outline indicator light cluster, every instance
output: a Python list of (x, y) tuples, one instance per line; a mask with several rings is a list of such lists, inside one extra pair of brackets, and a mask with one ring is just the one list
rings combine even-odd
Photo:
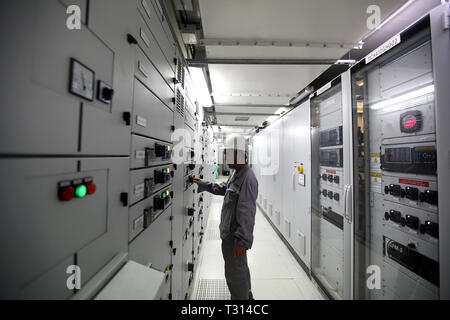
[(163, 195), (161, 195), (164, 200), (165, 198), (170, 196), (170, 190), (166, 190), (166, 191), (161, 194)]
[(86, 197), (86, 196), (95, 194), (96, 190), (96, 185), (91, 177), (87, 178), (68, 181), (60, 182), (58, 185), (58, 197), (60, 201), (66, 202), (71, 201), (75, 198), (81, 199)]

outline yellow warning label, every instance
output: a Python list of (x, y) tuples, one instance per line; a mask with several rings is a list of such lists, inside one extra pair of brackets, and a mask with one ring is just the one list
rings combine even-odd
[(380, 173), (371, 173), (371, 176), (374, 177), (378, 178), (382, 178), (382, 174)]
[(379, 157), (382, 155), (379, 153), (373, 153), (369, 156), (374, 157)]

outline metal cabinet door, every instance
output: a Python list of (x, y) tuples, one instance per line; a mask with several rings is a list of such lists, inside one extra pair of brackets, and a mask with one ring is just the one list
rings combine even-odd
[[(171, 239), (171, 222), (170, 218), (172, 213), (172, 207), (169, 207), (146, 229), (136, 238), (130, 243), (129, 250), (130, 259), (137, 262), (145, 265), (149, 265), (153, 268), (160, 271), (165, 272), (171, 263), (170, 246), (169, 244)], [(163, 298), (168, 300), (168, 295), (170, 292), (170, 276), (166, 280)]]
[(133, 123), (133, 132), (139, 134), (164, 141), (170, 142), (171, 140), (173, 121), (173, 111), (164, 104), (149, 90), (139, 81), (135, 79), (134, 94)]
[[(120, 201), (120, 194), (127, 191), (128, 158), (118, 159), (86, 158), (80, 159), (69, 158), (65, 159), (0, 159), (0, 169), (2, 180), (10, 182), (0, 187), (2, 195), (2, 212), (4, 216), (1, 226), (1, 250), (8, 259), (1, 263), (2, 287), (9, 291), (1, 294), (14, 298), (32, 297), (37, 298), (51, 297), (65, 299), (66, 281), (60, 282), (64, 278), (59, 272), (63, 271), (62, 261), (71, 261), (70, 265), (77, 264), (82, 268), (82, 285), (109, 260), (117, 253), (127, 250), (127, 222), (125, 218), (127, 210)], [(72, 181), (77, 184), (89, 177), (96, 186), (96, 190), (94, 194), (64, 202), (59, 199), (59, 183)], [(87, 252), (92, 254), (86, 262), (84, 258)], [(21, 248), (17, 249), (18, 238)], [(62, 296), (56, 296), (57, 291)], [(45, 282), (40, 279), (45, 278)]]
[[(9, 12), (8, 28), (18, 31), (24, 30), (23, 34), (12, 37), (5, 35), (10, 41), (9, 45), (2, 50), (1, 59), (9, 62), (3, 67), (9, 81), (2, 88), (1, 103), (4, 108), (0, 129), (3, 137), (9, 137), (1, 140), (0, 152), (11, 154), (40, 154), (127, 155), (129, 146), (129, 129), (122, 120), (122, 112), (131, 110), (131, 102), (133, 52), (120, 47), (114, 47), (115, 43), (100, 38), (92, 29), (82, 26), (81, 30), (72, 31), (66, 28), (66, 6), (60, 2), (52, 0), (47, 0), (37, 3), (23, 5), (20, 1), (5, 4), (4, 10)], [(84, 99), (69, 93), (69, 88), (71, 58), (76, 59), (94, 72), (93, 101)], [(101, 80), (116, 89), (112, 105), (101, 103), (96, 97), (98, 87), (97, 80)], [(99, 122), (106, 125), (98, 126)]]

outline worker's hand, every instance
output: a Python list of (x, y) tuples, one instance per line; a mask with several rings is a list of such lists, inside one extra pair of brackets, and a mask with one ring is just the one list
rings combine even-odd
[(234, 257), (239, 257), (243, 256), (246, 252), (247, 249), (245, 247), (241, 247), (241, 246), (235, 244), (234, 247)]
[(195, 177), (193, 181), (195, 181), (193, 182), (197, 184), (197, 185), (201, 183), (201, 179), (200, 179), (196, 177)]

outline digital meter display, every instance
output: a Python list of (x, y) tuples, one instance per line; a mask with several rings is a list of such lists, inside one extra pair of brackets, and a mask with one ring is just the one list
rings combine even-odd
[(406, 133), (414, 133), (420, 131), (422, 127), (422, 113), (419, 111), (412, 111), (404, 113), (400, 117), (400, 126), (401, 132)]

